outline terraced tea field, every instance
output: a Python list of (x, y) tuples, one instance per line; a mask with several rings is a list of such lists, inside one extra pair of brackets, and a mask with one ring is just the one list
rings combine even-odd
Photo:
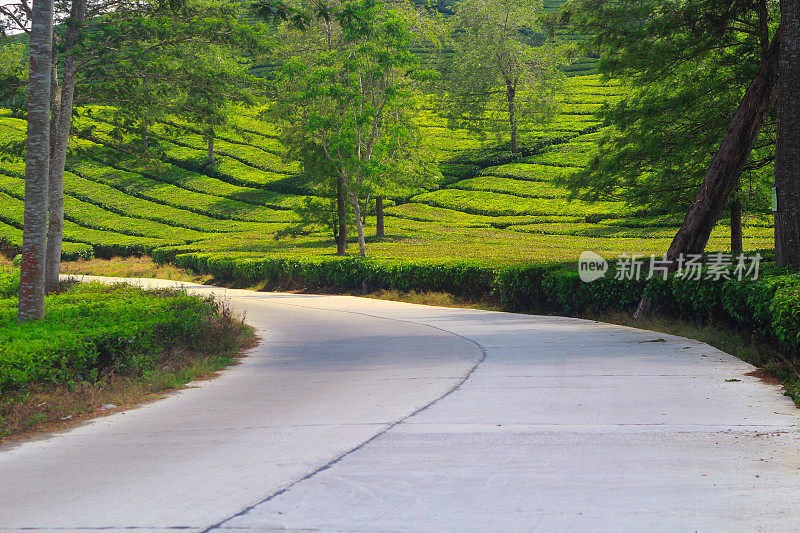
[[(94, 108), (76, 121), (77, 136), (72, 142), (73, 153), (65, 177), (65, 255), (94, 254), (101, 256), (147, 254), (158, 248), (249, 256), (326, 256), (335, 252), (330, 235), (321, 232), (276, 241), (274, 235), (297, 219), (292, 209), (314, 192), (301, 176), (299, 164), (285, 161), (275, 128), (244, 112), (236, 118), (237, 128), (216, 137), (216, 163), (206, 167), (206, 141), (190, 126), (175, 134), (175, 123), (160, 123), (151, 132), (164, 154), (160, 161), (144, 163), (130, 156), (113, 137), (109, 110)], [(589, 161), (599, 134), (594, 112), (605, 102), (621, 96), (623, 89), (592, 74), (570, 76), (557, 116), (552, 122), (522, 132), (521, 139), (535, 150), (515, 161), (486, 161), (485, 148), (498, 140), (463, 131), (451, 131), (429, 105), (420, 120), (439, 161), (443, 179), (434, 188), (402, 191), (387, 210), (386, 238), (367, 243), (369, 255), (390, 259), (469, 259), (493, 263), (574, 259), (586, 248), (608, 255), (625, 252), (658, 253), (665, 251), (681, 220), (677, 217), (643, 217), (620, 202), (569, 201), (568, 191), (554, 184), (555, 178), (574, 172)], [(0, 162), (0, 239), (16, 248), (21, 242), (25, 166), (20, 160)], [(746, 216), (745, 250), (770, 247), (772, 234), (767, 216)], [(24, 138), (25, 123), (5, 113), (0, 115), (1, 144)], [(723, 222), (713, 232), (709, 250), (727, 250), (730, 231)], [(374, 231), (374, 218), (367, 217), (368, 234)], [(572, 74), (580, 74), (582, 65), (594, 65), (586, 59)]]

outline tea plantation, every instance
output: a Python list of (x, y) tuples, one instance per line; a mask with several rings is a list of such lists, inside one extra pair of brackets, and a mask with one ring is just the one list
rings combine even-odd
[[(553, 183), (556, 178), (574, 172), (587, 163), (596, 145), (600, 127), (594, 114), (603, 104), (622, 95), (622, 87), (581, 70), (587, 63), (578, 63), (568, 79), (559, 110), (553, 121), (525, 131), (521, 137), (528, 150), (520, 157), (498, 149), (498, 139), (446, 127), (446, 123), (424, 99), (422, 123), (429, 145), (435, 149), (442, 176), (432, 188), (402, 191), (390, 200), (386, 215), (386, 239), (368, 241), (368, 254), (380, 259), (475, 260), (488, 265), (574, 259), (586, 248), (609, 256), (624, 252), (657, 253), (664, 252), (681, 221), (677, 216), (655, 216), (636, 211), (621, 202), (588, 202), (568, 199), (569, 191)], [(201, 252), (217, 255), (252, 257), (325, 257), (336, 252), (329, 231), (278, 240), (273, 237), (297, 219), (293, 209), (315, 190), (301, 177), (299, 164), (285, 161), (276, 129), (245, 109), (235, 119), (236, 127), (215, 138), (216, 164), (206, 166), (205, 139), (188, 124), (159, 123), (151, 133), (164, 152), (160, 161), (144, 163), (126, 153), (112, 133), (110, 114), (105, 108), (81, 109), (65, 180), (65, 258), (145, 254), (173, 257), (176, 253)], [(25, 164), (20, 160), (0, 161), (0, 239), (11, 254), (21, 244)], [(767, 216), (750, 213), (745, 220), (745, 250), (762, 249), (771, 245), (772, 230)], [(0, 111), (0, 136), (7, 142), (24, 139), (25, 122)], [(728, 249), (729, 229), (723, 220), (713, 233), (708, 250)], [(367, 218), (368, 235), (374, 231), (374, 217)]]

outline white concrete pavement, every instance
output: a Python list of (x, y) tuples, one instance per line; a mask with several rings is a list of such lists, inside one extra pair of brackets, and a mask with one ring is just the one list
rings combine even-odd
[[(430, 307), (351, 297), (276, 294), (189, 286), (192, 291), (224, 293), (265, 339), (243, 362), (214, 380), (137, 409), (100, 419), (66, 433), (0, 451), (0, 530), (64, 530), (327, 531), (795, 531), (800, 528), (800, 424), (796, 407), (777, 388), (748, 375), (754, 367), (697, 341), (581, 320)], [(151, 285), (172, 285), (164, 281), (142, 281)]]

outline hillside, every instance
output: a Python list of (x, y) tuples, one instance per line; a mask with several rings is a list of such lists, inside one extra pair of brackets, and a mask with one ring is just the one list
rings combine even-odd
[[(421, 118), (428, 143), (435, 151), (443, 177), (431, 190), (404, 190), (388, 203), (385, 240), (368, 240), (368, 254), (379, 258), (472, 259), (494, 264), (520, 261), (573, 260), (586, 248), (610, 255), (626, 252), (661, 253), (666, 249), (681, 220), (673, 216), (648, 216), (619, 202), (569, 201), (569, 191), (555, 184), (554, 179), (582, 168), (595, 150), (600, 128), (594, 113), (605, 103), (620, 97), (625, 89), (594, 74), (597, 59), (583, 58), (567, 69), (566, 89), (554, 121), (521, 133), (521, 140), (530, 150), (518, 159), (492, 149), (500, 140), (463, 131), (451, 131), (430, 105)], [(156, 249), (253, 256), (321, 256), (334, 254), (331, 234), (319, 233), (278, 240), (273, 237), (298, 219), (294, 211), (313, 190), (303, 181), (298, 163), (285, 161), (275, 127), (259, 120), (245, 109), (235, 119), (235, 127), (215, 138), (216, 163), (206, 167), (205, 140), (190, 124), (159, 123), (151, 133), (164, 152), (160, 161), (145, 164), (125, 152), (126, 148), (113, 135), (108, 111), (98, 107), (80, 110), (65, 179), (65, 257), (149, 254)], [(13, 254), (21, 244), (24, 182), (24, 163), (20, 160), (0, 161), (0, 244)], [(744, 244), (746, 250), (770, 247), (772, 236), (769, 218), (756, 214), (745, 217)], [(0, 109), (0, 144), (24, 139), (25, 122)], [(729, 233), (724, 221), (714, 230), (708, 250), (727, 250)], [(367, 235), (374, 234), (374, 216), (367, 217)], [(545, 7), (555, 11), (563, 1), (548, 0)], [(580, 37), (561, 32), (568, 41)]]

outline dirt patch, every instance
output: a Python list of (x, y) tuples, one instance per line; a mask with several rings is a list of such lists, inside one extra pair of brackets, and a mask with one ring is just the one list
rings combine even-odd
[(756, 377), (761, 381), (768, 384), (780, 386), (784, 384), (774, 375), (767, 370), (762, 368), (753, 371), (745, 374), (747, 376)]

